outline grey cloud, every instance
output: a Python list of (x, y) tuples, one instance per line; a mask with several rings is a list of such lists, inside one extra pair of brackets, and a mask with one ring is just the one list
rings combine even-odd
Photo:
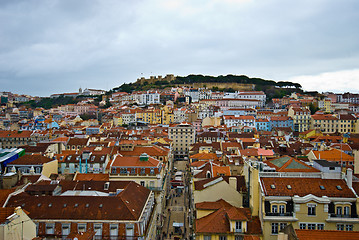
[(359, 21), (357, 13), (359, 2), (353, 0), (339, 1), (330, 0), (312, 1), (257, 0), (237, 1), (178, 1), (174, 0), (134, 1), (59, 1), (52, 1), (8, 1), (0, 3), (0, 21), (4, 23), (0, 28), (0, 82), (3, 88), (15, 92), (42, 95), (49, 95), (54, 92), (75, 91), (79, 87), (111, 88), (126, 82), (133, 81), (143, 73), (144, 75), (172, 73), (182, 75), (197, 73), (216, 75), (223, 74), (243, 74), (277, 80), (285, 80), (296, 76), (352, 69), (357, 68), (359, 38), (355, 23)]

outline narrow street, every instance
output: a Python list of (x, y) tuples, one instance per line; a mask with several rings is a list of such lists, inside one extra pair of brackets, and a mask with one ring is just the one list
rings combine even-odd
[[(174, 169), (169, 174), (170, 180), (179, 179), (180, 176), (182, 176), (183, 186), (173, 187), (171, 189), (171, 184), (167, 185), (166, 193), (164, 201), (166, 201), (163, 215), (164, 217), (164, 222), (162, 231), (162, 235), (160, 239), (192, 239), (192, 226), (189, 225), (190, 221), (189, 219), (191, 213), (189, 199), (189, 175), (187, 171), (187, 161), (175, 161), (174, 164)], [(180, 175), (182, 171), (183, 175)]]

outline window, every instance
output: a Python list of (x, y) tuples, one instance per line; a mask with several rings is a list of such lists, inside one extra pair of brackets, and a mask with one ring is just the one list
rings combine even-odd
[(220, 235), (219, 240), (227, 240), (227, 236), (221, 236)]
[(344, 216), (349, 216), (350, 214), (350, 207), (349, 206), (345, 206), (343, 209), (345, 210), (343, 212)]
[(113, 239), (117, 239), (118, 233), (118, 225), (116, 224), (110, 224), (110, 238)]
[(52, 235), (53, 233), (54, 235), (54, 231), (55, 227), (54, 223), (47, 223), (46, 226), (46, 234)]
[(211, 240), (211, 236), (209, 234), (208, 236), (204, 236), (204, 240)]
[(353, 225), (349, 224), (348, 223), (345, 227), (345, 230), (348, 231), (353, 231)]
[(63, 224), (62, 225), (62, 236), (66, 236), (70, 234), (70, 224), (69, 223), (65, 223)]
[(324, 230), (324, 224), (317, 224), (317, 230)]
[(126, 224), (126, 237), (133, 237), (134, 235), (134, 225), (132, 224)]
[(279, 205), (279, 213), (284, 214), (285, 212), (285, 205)]
[(102, 236), (102, 224), (94, 224), (95, 237), (96, 236)]
[(242, 232), (242, 222), (240, 221), (236, 221), (235, 226), (235, 232)]
[(308, 230), (315, 230), (316, 224), (310, 224), (312, 223), (308, 224)]
[(272, 213), (277, 213), (278, 211), (278, 206), (276, 205), (272, 205)]
[(145, 186), (145, 181), (140, 181), (140, 185), (143, 186)]
[(78, 224), (78, 232), (86, 232), (86, 223), (80, 223), (82, 224)]
[(272, 223), (271, 230), (273, 231), (270, 233), (274, 234), (278, 234), (278, 223)]
[(316, 205), (312, 204), (309, 204), (308, 207), (308, 215), (313, 216), (317, 215), (316, 214)]
[(304, 223), (300, 223), (299, 227), (300, 225), (300, 229), (306, 229), (306, 225), (308, 225)]
[(337, 206), (336, 211), (337, 216), (338, 215), (342, 215), (342, 207), (341, 206)]
[(337, 224), (337, 230), (344, 230), (344, 224)]
[(287, 223), (280, 223), (280, 230), (284, 229), (287, 225)]

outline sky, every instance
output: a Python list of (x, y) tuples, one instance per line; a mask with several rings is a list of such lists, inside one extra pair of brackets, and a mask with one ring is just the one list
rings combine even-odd
[(91, 88), (108, 90), (126, 83), (135, 82), (136, 78), (170, 74), (185, 76), (191, 74), (199, 74), (216, 76), (229, 74), (242, 75), (278, 81), (293, 81), (301, 84), (305, 90), (359, 93), (359, 0), (302, 0), (298, 1), (278, 0), (135, 0), (128, 1), (114, 0), (0, 0), (0, 91), (8, 91), (36, 96), (48, 96), (54, 93), (75, 92), (80, 88)]

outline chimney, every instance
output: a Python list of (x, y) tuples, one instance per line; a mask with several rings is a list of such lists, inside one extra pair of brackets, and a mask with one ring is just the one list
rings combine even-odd
[(288, 240), (288, 234), (286, 234), (282, 232), (281, 231), (278, 235), (278, 238), (276, 239), (281, 240)]
[(235, 189), (236, 191), (237, 189), (237, 178), (235, 177), (229, 177), (229, 185)]
[(346, 177), (347, 184), (349, 188), (352, 188), (353, 171), (352, 169), (348, 168), (347, 171), (347, 179)]

